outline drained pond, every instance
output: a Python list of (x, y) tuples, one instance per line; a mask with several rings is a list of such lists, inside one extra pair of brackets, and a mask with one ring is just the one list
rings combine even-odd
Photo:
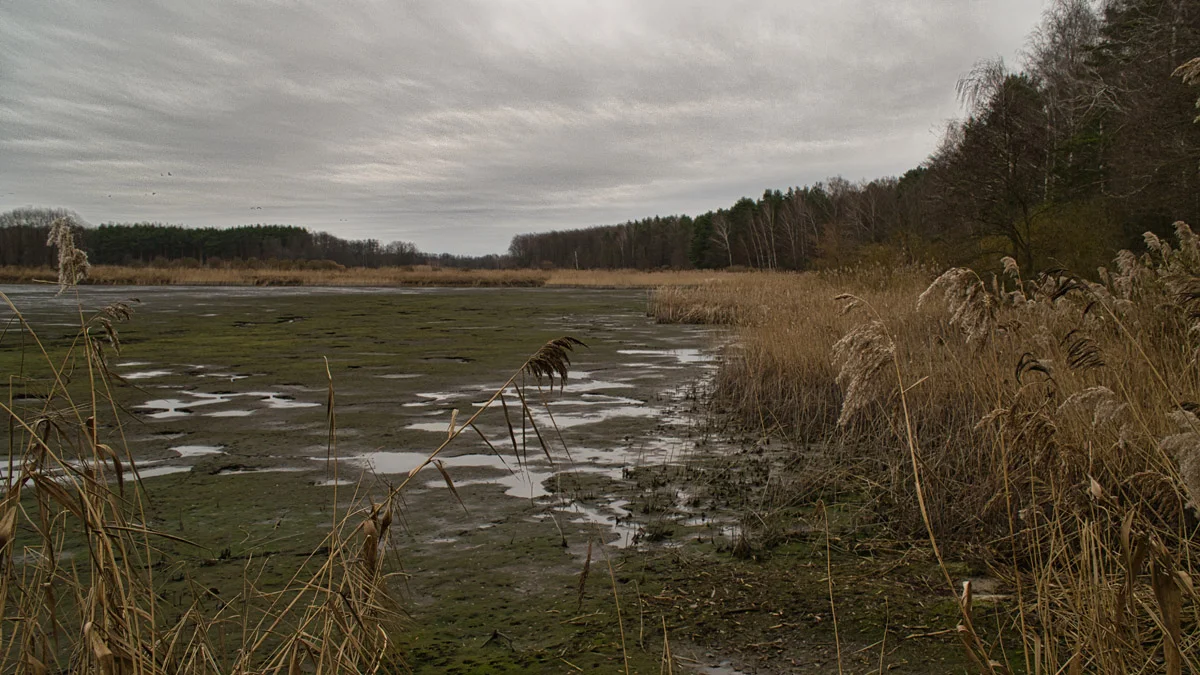
[[(247, 578), (263, 589), (284, 584), (319, 551), (334, 515), (395, 497), (397, 521), (385, 553), (388, 586), (407, 618), (398, 641), (415, 672), (561, 672), (586, 670), (658, 672), (672, 640), (675, 662), (699, 672), (787, 672), (790, 664), (808, 663), (812, 672), (832, 672), (837, 646), (827, 629), (828, 596), (816, 562), (826, 554), (808, 530), (792, 529), (770, 558), (739, 549), (746, 517), (766, 522), (750, 502), (784, 478), (781, 448), (763, 434), (718, 433), (705, 399), (728, 337), (714, 328), (658, 324), (646, 316), (646, 291), (558, 289), (402, 289), (81, 287), (60, 295), (50, 286), (1, 286), (40, 340), (37, 344), (6, 308), (0, 358), (15, 410), (34, 419), (43, 405), (48, 377), (35, 354), (64, 352), (78, 340), (80, 319), (113, 302), (129, 302), (135, 315), (118, 326), (120, 350), (108, 358), (112, 399), (121, 413), (102, 432), (127, 447), (146, 497), (145, 520), (150, 529), (170, 536), (162, 541), (161, 597), (172, 607), (222, 606), (243, 592)], [(845, 615), (847, 642), (866, 647), (880, 629), (880, 596), (897, 593), (887, 611), (898, 618), (952, 615), (952, 601), (926, 607), (916, 587), (863, 589), (875, 597)], [(552, 364), (541, 378), (522, 364), (549, 342), (568, 336), (583, 343), (559, 342), (570, 363), (565, 380)], [(895, 657), (900, 672), (930, 672), (931, 665)], [(64, 561), (81, 554), (83, 543), (66, 538), (59, 554)], [(75, 365), (65, 377), (86, 379), (86, 366)], [(940, 646), (931, 652), (939, 664), (950, 651)]]
[[(631, 511), (623, 476), (640, 466), (676, 461), (688, 452), (696, 421), (688, 413), (716, 357), (712, 331), (695, 327), (659, 326), (644, 316), (645, 292), (493, 289), (84, 288), (59, 296), (54, 287), (3, 287), (49, 349), (76, 339), (80, 314), (117, 301), (130, 301), (136, 316), (118, 328), (122, 350), (109, 364), (120, 380), (113, 395), (126, 414), (123, 431), (157, 520), (204, 548), (215, 563), (201, 569), (206, 583), (218, 591), (241, 576), (248, 557), (307, 555), (318, 541), (336, 496), (347, 503), (355, 492), (387, 492), (404, 481), (403, 535), (394, 540), (414, 612), (427, 620), (431, 608), (461, 640), (496, 630), (534, 646), (543, 635), (529, 634), (513, 619), (482, 610), (498, 602), (512, 612), (544, 612), (548, 607), (521, 607), (525, 595), (569, 590), (593, 542), (634, 547), (654, 534), (647, 519)], [(573, 350), (568, 378), (538, 381), (526, 374), (524, 405), (511, 390), (439, 454), (441, 469), (425, 460), (457, 423), (461, 426), (544, 342), (567, 334), (586, 343)], [(30, 358), (16, 330), (0, 346), (5, 371), (19, 377)], [(36, 388), (15, 387), (15, 403), (29, 410), (41, 404)], [(491, 624), (469, 625), (480, 614), (491, 614)], [(333, 430), (328, 406), (332, 382)]]

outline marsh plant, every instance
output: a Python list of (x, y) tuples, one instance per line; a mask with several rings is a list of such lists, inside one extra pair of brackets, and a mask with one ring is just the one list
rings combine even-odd
[[(1014, 589), (1010, 611), (989, 638), (972, 623), (970, 593), (946, 573), (947, 594), (961, 595), (963, 642), (982, 672), (1078, 673), (1180, 672), (1197, 666), (1195, 569), (1200, 476), (1200, 236), (1179, 222), (1172, 242), (1147, 234), (1145, 254), (1120, 253), (1112, 266), (1087, 279), (1059, 269), (1024, 279), (1014, 261), (1004, 259), (994, 273), (953, 268), (937, 276), (922, 268), (763, 276), (729, 286), (663, 291), (657, 308), (665, 321), (684, 316), (726, 317), (739, 326), (738, 347), (721, 366), (715, 396), (749, 424), (762, 429), (765, 420), (803, 447), (823, 447), (822, 460), (827, 493), (850, 490), (899, 538), (921, 537), (938, 556), (982, 560)], [(1020, 656), (1008, 658), (1000, 637), (1010, 630), (1021, 635)]]

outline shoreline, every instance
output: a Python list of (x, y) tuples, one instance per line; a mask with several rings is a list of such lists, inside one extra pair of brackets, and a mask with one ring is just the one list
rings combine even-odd
[[(702, 286), (754, 275), (787, 273), (697, 270), (537, 270), (525, 269), (503, 270), (480, 270), (419, 267), (409, 268), (354, 268), (339, 270), (285, 269), (177, 268), (141, 268), (97, 265), (90, 268), (88, 277), (79, 286), (199, 286), (222, 287), (427, 287), (465, 288), (480, 287), (511, 288), (549, 288), (646, 289), (667, 286)], [(56, 270), (46, 267), (10, 267), (0, 267), (0, 284), (25, 285), (56, 284)]]

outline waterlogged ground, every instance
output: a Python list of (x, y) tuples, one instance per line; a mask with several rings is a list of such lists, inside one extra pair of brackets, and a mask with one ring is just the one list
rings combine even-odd
[[(707, 328), (656, 325), (644, 316), (645, 292), (550, 289), (85, 288), (57, 297), (52, 287), (1, 287), (34, 326), (47, 350), (60, 353), (75, 337), (81, 314), (115, 301), (136, 298), (134, 320), (119, 327), (123, 348), (112, 367), (124, 380), (114, 395), (127, 412), (122, 432), (138, 463), (155, 527), (195, 542), (200, 550), (166, 541), (163, 549), (190, 563), (163, 574), (163, 595), (184, 607), (201, 587), (222, 598), (237, 593), (250, 566), (263, 584), (280, 583), (318, 546), (337, 505), (344, 510), (363, 491), (380, 497), (403, 482), (445, 438), (453, 418), (461, 427), (528, 357), (549, 339), (571, 334), (589, 346), (576, 352), (566, 386), (527, 388), (528, 418), (513, 393), (486, 411), (440, 455), (462, 503), (432, 465), (409, 480), (390, 561), (401, 573), (393, 586), (410, 612), (410, 630), (403, 638), (416, 672), (644, 672), (660, 672), (665, 628), (678, 664), (700, 672), (838, 672), (822, 537), (815, 536), (803, 512), (781, 546), (740, 559), (732, 557), (748, 495), (768, 483), (778, 459), (753, 441), (734, 444), (708, 433), (701, 402), (723, 339)], [(848, 665), (887, 663), (892, 672), (962, 672), (950, 635), (904, 639), (953, 625), (953, 605), (922, 556), (862, 543), (834, 516), (836, 595), (842, 594), (843, 648)], [(0, 342), (0, 372), (13, 377), (15, 401), (29, 411), (41, 405), (44, 372), (29, 341), (11, 327)], [(327, 411), (330, 378), (333, 384), (336, 442), (331, 447)], [(904, 573), (901, 586), (878, 577), (883, 568)]]

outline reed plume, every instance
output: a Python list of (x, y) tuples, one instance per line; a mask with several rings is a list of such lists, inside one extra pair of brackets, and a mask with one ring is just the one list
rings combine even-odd
[(895, 352), (895, 345), (882, 322), (874, 320), (854, 328), (832, 346), (833, 361), (840, 366), (836, 380), (844, 392), (842, 407), (837, 423), (841, 426), (846, 425), (854, 415), (890, 392), (894, 385), (894, 379), (888, 370)]
[(68, 218), (57, 218), (50, 226), (47, 245), (57, 247), (57, 279), (60, 294), (66, 290), (87, 278), (90, 267), (86, 253), (76, 247), (74, 239), (73, 224)]
[(941, 275), (918, 297), (917, 308), (927, 308), (935, 298), (939, 297), (950, 314), (949, 323), (960, 328), (965, 334), (969, 343), (982, 340), (991, 334), (996, 325), (996, 303), (982, 281), (974, 271), (964, 268), (952, 268)]

